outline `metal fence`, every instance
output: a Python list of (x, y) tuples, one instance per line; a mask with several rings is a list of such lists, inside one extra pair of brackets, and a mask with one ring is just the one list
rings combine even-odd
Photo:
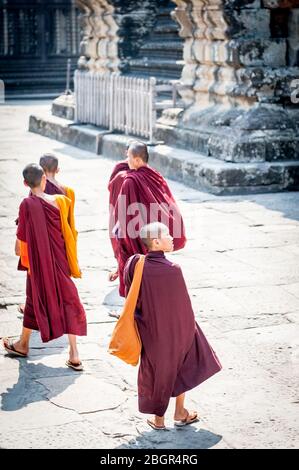
[[(166, 107), (176, 106), (176, 89), (175, 84), (167, 85), (157, 85), (155, 77), (147, 78), (142, 78), (122, 76), (118, 73), (112, 73), (102, 74), (95, 72), (89, 72), (76, 70), (74, 79), (75, 83), (75, 98), (76, 102), (75, 111), (75, 116), (76, 122), (93, 124), (102, 127), (107, 128), (111, 131), (116, 130), (129, 134), (145, 137), (153, 142), (153, 134), (156, 122), (156, 113), (157, 109), (162, 109)], [(157, 94), (159, 91), (166, 92), (172, 91), (172, 101), (167, 100), (162, 102), (157, 102)]]

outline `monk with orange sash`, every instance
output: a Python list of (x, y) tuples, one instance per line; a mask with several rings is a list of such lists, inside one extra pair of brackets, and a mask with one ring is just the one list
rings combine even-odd
[[(164, 416), (171, 397), (176, 397), (175, 403), (174, 424), (178, 426), (184, 426), (198, 421), (198, 412), (187, 410), (184, 405), (186, 392), (196, 387), (220, 371), (222, 367), (218, 358), (195, 319), (189, 295), (180, 266), (166, 258), (164, 254), (174, 251), (174, 240), (169, 231), (168, 227), (161, 223), (157, 222), (142, 226), (140, 238), (149, 251), (145, 257), (140, 289), (135, 310), (135, 318), (142, 345), (140, 365), (138, 373), (138, 403), (140, 412), (154, 415), (146, 421), (155, 430), (165, 430)], [(127, 295), (136, 276), (135, 268), (141, 254), (135, 254), (128, 260), (124, 270), (124, 279)]]
[(28, 164), (23, 171), (24, 183), (31, 188), (31, 195), (23, 200), (20, 206), (16, 245), (16, 254), (21, 257), (21, 268), (27, 270), (26, 302), (24, 311), (23, 328), (20, 340), (13, 343), (4, 337), (3, 344), (7, 352), (12, 355), (24, 357), (28, 355), (30, 337), (32, 330), (39, 330), (43, 342), (47, 342), (68, 333), (70, 349), (69, 358), (66, 363), (70, 367), (76, 370), (84, 370), (79, 357), (76, 340), (77, 335), (84, 336), (87, 332), (86, 318), (84, 309), (80, 301), (76, 287), (70, 276), (77, 278), (82, 276), (78, 265), (76, 248), (77, 234), (74, 224), (72, 201), (64, 195), (48, 195), (44, 193), (47, 181), (43, 169), (38, 164)]
[[(44, 191), (46, 194), (53, 195), (58, 194), (67, 196), (71, 201), (70, 209), (71, 219), (74, 220), (74, 212), (75, 198), (75, 194), (73, 189), (62, 184), (56, 180), (56, 175), (60, 170), (58, 166), (58, 160), (56, 156), (50, 153), (46, 153), (40, 157), (39, 163), (42, 168), (43, 169), (47, 179), (46, 182), (46, 186)], [(24, 315), (24, 311), (25, 305), (21, 304), (18, 307), (18, 311)], [(29, 195), (32, 195), (32, 192), (30, 191)], [(18, 218), (16, 222), (18, 225)], [(22, 270), (21, 264), (20, 269)]]

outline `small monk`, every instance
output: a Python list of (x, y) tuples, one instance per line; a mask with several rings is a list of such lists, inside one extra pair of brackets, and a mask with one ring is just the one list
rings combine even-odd
[(32, 330), (39, 330), (42, 341), (47, 342), (68, 333), (69, 345), (69, 358), (66, 362), (67, 366), (78, 371), (84, 370), (80, 360), (77, 346), (76, 335), (83, 336), (87, 334), (86, 316), (75, 285), (70, 277), (81, 278), (81, 272), (78, 264), (76, 247), (77, 235), (74, 226), (73, 213), (71, 209), (71, 200), (63, 195), (49, 195), (45, 193), (47, 179), (41, 166), (36, 164), (28, 164), (23, 171), (24, 184), (31, 189), (31, 194), (23, 200), (19, 208), (19, 216), (15, 249), (16, 255), (20, 257), (19, 269), (27, 270), (26, 301), (24, 312), (22, 332), (19, 341), (13, 342), (6, 338), (2, 339), (4, 347), (11, 356), (27, 357)]
[(74, 210), (75, 199), (75, 195), (73, 189), (67, 186), (63, 185), (57, 181), (56, 176), (60, 170), (58, 166), (58, 159), (55, 155), (50, 153), (46, 153), (40, 157), (39, 165), (43, 168), (47, 180), (46, 183), (46, 187), (44, 192), (51, 195), (58, 194), (62, 194), (67, 196), (72, 202), (73, 208)]
[[(140, 236), (148, 251), (145, 261), (140, 290), (135, 312), (135, 316), (142, 344), (141, 360), (138, 375), (138, 399), (140, 412), (154, 415), (146, 421), (153, 429), (160, 430), (165, 429), (164, 417), (171, 397), (176, 397), (174, 420), (175, 426), (183, 426), (193, 423), (198, 420), (198, 413), (185, 408), (185, 392), (194, 388), (221, 370), (221, 365), (216, 355), (195, 320), (190, 299), (180, 266), (170, 261), (165, 257), (165, 253), (173, 251), (173, 238), (164, 224), (157, 222), (143, 226), (140, 232)], [(131, 257), (126, 264), (124, 271), (124, 280), (127, 293), (131, 285), (134, 274), (134, 269), (140, 255), (136, 254)]]
[(176, 202), (164, 177), (156, 170), (149, 165), (149, 156), (147, 147), (143, 142), (133, 141), (129, 146), (127, 153), (127, 160), (130, 171), (127, 171), (122, 183), (115, 209), (115, 226), (113, 231), (116, 235), (117, 247), (117, 255), (119, 278), (120, 283), (119, 288), (119, 294), (124, 297), (125, 293), (125, 287), (123, 281), (123, 272), (125, 264), (129, 257), (136, 253), (147, 254), (147, 249), (140, 239), (139, 233), (141, 226), (156, 221), (161, 222), (168, 226), (170, 233), (173, 237), (174, 247), (174, 251), (181, 249), (185, 246), (186, 242), (184, 223), (180, 210)]
[[(69, 187), (63, 185), (57, 181), (56, 176), (60, 170), (58, 166), (58, 159), (55, 155), (50, 153), (46, 153), (40, 157), (39, 164), (43, 169), (47, 179), (46, 182), (46, 186), (44, 191), (46, 194), (53, 195), (57, 194), (66, 195), (71, 201), (71, 206), (70, 210), (74, 213), (75, 198), (75, 194), (73, 189)], [(18, 311), (23, 314), (24, 314), (25, 305), (21, 303), (18, 307)], [(17, 224), (18, 218), (16, 222)]]

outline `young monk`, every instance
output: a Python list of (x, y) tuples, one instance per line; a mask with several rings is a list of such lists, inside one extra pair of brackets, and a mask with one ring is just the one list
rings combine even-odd
[[(167, 227), (163, 224), (157, 222), (141, 227), (140, 236), (148, 251), (145, 261), (139, 296), (135, 312), (135, 316), (142, 344), (141, 360), (138, 375), (138, 399), (140, 412), (154, 415), (146, 422), (153, 428), (159, 430), (165, 429), (164, 415), (167, 409), (171, 397), (176, 397), (174, 420), (175, 426), (182, 426), (198, 421), (198, 415), (196, 411), (190, 411), (184, 407), (185, 392), (202, 383), (221, 369), (221, 365), (215, 353), (207, 341), (195, 319), (190, 300), (181, 269), (178, 265), (167, 260), (164, 253), (173, 251), (173, 239)], [(134, 274), (134, 269), (140, 255), (136, 254), (129, 259), (124, 269), (124, 281), (128, 293)]]
[(58, 166), (58, 160), (56, 156), (50, 153), (45, 153), (40, 159), (39, 164), (43, 169), (47, 179), (46, 183), (46, 187), (44, 192), (51, 195), (58, 194), (62, 194), (67, 196), (72, 202), (72, 209), (74, 209), (75, 199), (75, 195), (73, 189), (64, 185), (57, 181), (56, 176), (60, 170)]
[(4, 347), (8, 353), (14, 356), (27, 357), (29, 350), (29, 343), (32, 330), (39, 330), (43, 342), (47, 342), (68, 333), (70, 349), (67, 365), (76, 370), (83, 370), (78, 351), (76, 340), (76, 335), (86, 335), (87, 328), (85, 312), (71, 277), (81, 277), (81, 273), (77, 259), (76, 246), (77, 232), (75, 231), (70, 199), (63, 195), (48, 195), (44, 192), (47, 180), (42, 167), (36, 164), (30, 164), (25, 167), (23, 174), (25, 186), (31, 187), (31, 194), (23, 200), (20, 206), (16, 245), (16, 255), (21, 257), (21, 269), (27, 269), (26, 302), (24, 312), (23, 327), (20, 339), (14, 343), (7, 338), (3, 340)]
[[(56, 179), (56, 175), (59, 173), (58, 161), (57, 157), (51, 153), (47, 153), (40, 157), (39, 165), (43, 168), (46, 178), (46, 186), (44, 191), (46, 194), (53, 195), (57, 194), (66, 195), (71, 201), (70, 211), (74, 213), (75, 198), (75, 194), (73, 189), (69, 187), (61, 185)], [(18, 307), (18, 311), (24, 315), (24, 311), (25, 305), (21, 304)], [(29, 194), (32, 194), (31, 190)]]
[(149, 158), (147, 147), (143, 142), (132, 142), (128, 148), (127, 159), (130, 170), (127, 173), (122, 184), (115, 210), (115, 231), (118, 248), (117, 252), (118, 268), (120, 282), (119, 291), (121, 296), (125, 296), (125, 288), (123, 282), (123, 271), (125, 264), (129, 257), (136, 253), (147, 254), (147, 248), (142, 242), (139, 236), (139, 231), (142, 226), (148, 223), (157, 221), (165, 223), (169, 228), (170, 232), (173, 237), (174, 247), (174, 251), (181, 249), (185, 246), (186, 242), (184, 223), (179, 209), (166, 181), (160, 173), (149, 166), (148, 162)]

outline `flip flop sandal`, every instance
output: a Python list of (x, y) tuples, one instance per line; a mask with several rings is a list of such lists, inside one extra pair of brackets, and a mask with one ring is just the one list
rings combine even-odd
[(120, 318), (120, 314), (116, 313), (118, 312), (111, 311), (107, 313), (109, 314), (108, 315), (111, 317), (118, 319)]
[(158, 426), (154, 424), (156, 423), (154, 423), (148, 419), (147, 422), (147, 424), (155, 430), (166, 430), (166, 427), (164, 426)]
[(199, 419), (197, 414), (197, 412), (193, 418), (189, 419), (187, 419), (191, 416), (189, 412), (188, 413), (185, 419), (181, 420), (176, 420), (174, 421), (174, 425), (178, 427), (182, 427), (196, 422), (200, 420)]
[(22, 353), (16, 350), (14, 346), (12, 341), (8, 340), (6, 345), (3, 339), (3, 345), (8, 354), (13, 356), (22, 357), (27, 357), (27, 354)]
[(74, 363), (69, 360), (67, 360), (65, 364), (70, 368), (71, 368), (76, 371), (83, 371), (84, 369), (83, 364), (82, 366), (82, 362), (76, 363)]

